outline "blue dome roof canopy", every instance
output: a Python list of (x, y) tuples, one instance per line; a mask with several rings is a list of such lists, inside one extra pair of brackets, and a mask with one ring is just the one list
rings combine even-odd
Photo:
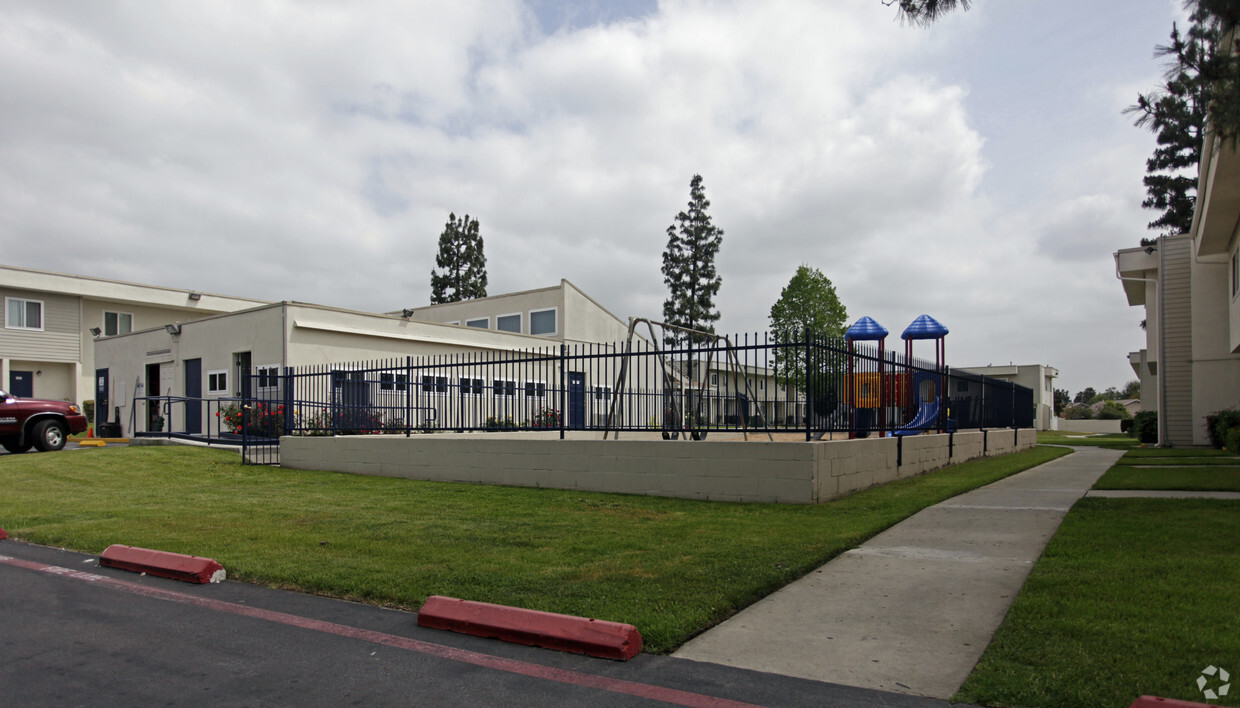
[(905, 340), (926, 339), (937, 339), (945, 336), (950, 332), (947, 328), (936, 320), (928, 315), (923, 314), (913, 321), (900, 336)]
[(868, 316), (862, 317), (847, 330), (845, 334), (845, 339), (851, 341), (876, 341), (884, 339), (888, 336), (888, 330)]

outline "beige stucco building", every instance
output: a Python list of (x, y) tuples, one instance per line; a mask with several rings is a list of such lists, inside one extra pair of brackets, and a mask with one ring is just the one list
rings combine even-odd
[(1218, 141), (1208, 134), (1203, 145), (1195, 211), (1190, 233), (1160, 238), (1148, 246), (1121, 250), (1115, 253), (1116, 277), (1121, 280), (1129, 304), (1146, 308), (1146, 348), (1128, 354), (1130, 363), (1142, 382), (1142, 409), (1159, 411), (1159, 444), (1174, 446), (1205, 445), (1210, 443), (1204, 417), (1224, 408), (1240, 407), (1240, 195), (1240, 156), (1234, 147)]
[(94, 398), (93, 367), (96, 337), (120, 334), (255, 307), (264, 301), (141, 284), (0, 265), (0, 294), (4, 301), (0, 331), (0, 387), (20, 396), (70, 400), (78, 404)]
[(1014, 383), (1032, 390), (1034, 407), (1034, 425), (1036, 430), (1053, 430), (1055, 417), (1054, 408), (1054, 380), (1060, 375), (1056, 368), (1035, 363), (1034, 365), (1019, 365), (972, 367), (959, 367), (952, 370), (967, 372)]
[(409, 308), (388, 313), (413, 319), (509, 333), (547, 337), (568, 343), (622, 343), (627, 337), (628, 322), (620, 319), (567, 280), (561, 280), (560, 285), (444, 304)]

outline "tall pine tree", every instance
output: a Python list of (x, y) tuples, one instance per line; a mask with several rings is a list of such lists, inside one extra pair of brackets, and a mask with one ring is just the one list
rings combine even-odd
[(1148, 224), (1149, 228), (1168, 236), (1189, 232), (1191, 227), (1196, 197), (1197, 173), (1206, 121), (1206, 105), (1205, 86), (1200, 71), (1216, 38), (1216, 29), (1202, 17), (1202, 10), (1194, 13), (1187, 33), (1182, 35), (1174, 24), (1170, 44), (1156, 47), (1156, 55), (1170, 57), (1164, 84), (1156, 91), (1138, 96), (1138, 102), (1126, 111), (1138, 114), (1136, 125), (1148, 128), (1157, 134), (1157, 146), (1147, 162), (1147, 175), (1142, 179), (1148, 194), (1141, 206), (1161, 211), (1159, 217)]
[[(662, 273), (670, 294), (663, 306), (664, 322), (682, 327), (714, 333), (714, 324), (720, 316), (714, 305), (714, 297), (719, 291), (721, 281), (714, 264), (714, 259), (719, 250), (724, 232), (713, 225), (707, 210), (711, 203), (706, 199), (701, 175), (694, 175), (691, 181), (688, 210), (678, 213), (672, 225), (667, 228), (668, 242), (663, 257)], [(670, 330), (665, 337), (665, 343), (671, 346), (690, 340), (688, 336)], [(700, 341), (702, 337), (693, 337), (693, 341)]]
[(440, 304), (477, 298), (486, 297), (487, 276), (483, 240), (479, 232), (479, 223), (477, 219), (471, 219), (468, 214), (459, 220), (452, 212), (440, 237), (436, 259), (437, 269), (431, 269), (431, 304)]

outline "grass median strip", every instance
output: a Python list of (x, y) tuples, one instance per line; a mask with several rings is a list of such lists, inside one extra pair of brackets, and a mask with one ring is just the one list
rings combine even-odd
[[(1240, 551), (1233, 540), (1240, 537), (1240, 501), (1085, 498), (1076, 504), (1038, 561), (990, 646), (955, 699), (982, 705), (1061, 708), (1129, 705), (1136, 697), (1146, 694), (1197, 702), (1204, 700), (1196, 682), (1205, 667), (1223, 665), (1240, 655)], [(1235, 693), (1220, 704), (1237, 705)]]
[(1037, 433), (1037, 444), (1045, 444), (1079, 446), (1094, 446), (1112, 449), (1138, 449), (1140, 444), (1135, 438), (1125, 434), (1095, 434), (1066, 431), (1041, 431)]
[(1185, 491), (1240, 491), (1240, 466), (1228, 467), (1219, 465), (1209, 466), (1198, 466), (1176, 465), (1157, 467), (1115, 465), (1107, 471), (1093, 488), (1103, 490), (1162, 490)]
[(1067, 453), (1065, 449), (1045, 447), (1003, 457), (975, 461), (814, 506), (721, 503), (584, 492), (425, 482), (240, 465), (235, 453), (200, 448), (136, 447), (6, 457), (3, 471), (5, 491), (0, 498), (0, 523), (15, 538), (96, 553), (112, 542), (211, 557), (224, 564), (233, 579), (412, 609), (434, 594), (631, 623), (640, 628), (649, 651), (665, 652), (835, 556), (927, 506)]

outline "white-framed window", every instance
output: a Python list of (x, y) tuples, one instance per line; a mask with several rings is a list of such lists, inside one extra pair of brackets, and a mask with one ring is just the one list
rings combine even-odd
[(532, 310), (529, 312), (530, 334), (535, 335), (555, 335), (558, 331), (558, 312), (557, 308), (550, 308), (541, 310)]
[(5, 329), (22, 329), (42, 331), (44, 329), (43, 322), (43, 301), (18, 298), (5, 297)]
[(422, 393), (429, 394), (447, 394), (448, 390), (448, 376), (426, 375), (422, 375), (420, 387)]
[(521, 321), (522, 317), (521, 313), (514, 313), (510, 314), (502, 315), (496, 317), (496, 329), (502, 331), (516, 333), (521, 333)]
[(593, 388), (594, 400), (598, 403), (606, 403), (610, 401), (612, 393), (611, 387), (607, 386), (594, 386)]
[(273, 364), (271, 365), (263, 365), (255, 367), (254, 372), (256, 379), (258, 389), (269, 392), (278, 389), (280, 378), (280, 367)]
[(103, 314), (103, 334), (106, 336), (114, 336), (120, 334), (126, 334), (133, 331), (133, 315), (129, 313), (106, 311)]
[(483, 395), (484, 387), (484, 381), (482, 378), (468, 377), (459, 377), (459, 390), (461, 395), (478, 396)]
[(542, 399), (546, 397), (546, 381), (528, 380), (524, 384), (524, 391), (526, 398), (533, 398)]
[(483, 318), (471, 319), (465, 321), (466, 326), (471, 327), (487, 329), (490, 328), (490, 321), (489, 317), (481, 317)]
[(207, 390), (209, 394), (225, 394), (228, 390), (228, 370), (215, 370), (207, 372), (207, 381), (208, 383)]
[(510, 397), (515, 396), (517, 388), (515, 380), (505, 379), (494, 379), (492, 384), (493, 394), (496, 397)]
[(710, 386), (718, 386), (718, 373), (713, 371), (710, 375)]

